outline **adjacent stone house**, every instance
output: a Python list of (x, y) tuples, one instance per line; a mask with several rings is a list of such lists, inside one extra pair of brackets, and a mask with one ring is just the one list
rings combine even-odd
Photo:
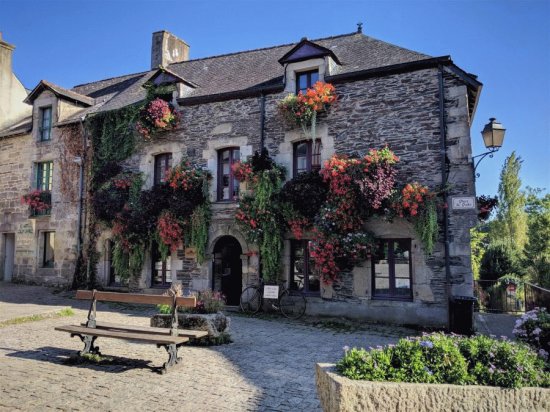
[[(232, 175), (231, 164), (264, 148), (287, 169), (288, 178), (320, 166), (334, 154), (365, 154), (369, 148), (390, 147), (401, 159), (398, 176), (433, 187), (449, 185), (447, 196), (473, 196), (475, 192), (471, 156), (470, 128), (481, 88), (478, 80), (455, 65), (449, 56), (432, 57), (370, 38), (359, 32), (315, 40), (303, 39), (297, 43), (197, 59), (189, 59), (189, 45), (166, 31), (154, 33), (150, 71), (79, 85), (68, 91), (43, 81), (24, 100), (33, 106), (32, 120), (23, 132), (5, 131), (0, 141), (0, 166), (13, 184), (0, 186), (0, 231), (6, 239), (15, 233), (15, 280), (69, 283), (80, 246), (79, 229), (85, 234), (80, 197), (67, 201), (55, 186), (63, 181), (55, 162), (62, 162), (51, 153), (64, 128), (78, 128), (97, 113), (116, 110), (145, 100), (147, 84), (168, 85), (172, 95), (166, 97), (180, 110), (181, 126), (151, 141), (141, 141), (133, 155), (122, 163), (126, 169), (143, 172), (146, 188), (153, 187), (165, 169), (178, 163), (182, 156), (212, 172), (210, 190), (213, 214), (210, 226), (206, 262), (199, 266), (190, 252), (181, 248), (162, 263), (153, 249), (146, 255), (141, 275), (133, 286), (141, 289), (164, 288), (177, 281), (192, 290), (213, 289), (226, 293), (229, 304), (237, 304), (242, 288), (259, 280), (260, 266), (256, 245), (248, 243), (234, 220), (239, 186)], [(381, 220), (368, 221), (367, 228), (377, 236), (383, 255), (356, 267), (331, 285), (322, 285), (309, 265), (308, 240), (295, 240), (289, 232), (285, 239), (281, 277), (288, 282), (296, 276), (305, 276), (309, 313), (346, 316), (397, 323), (443, 326), (448, 322), (448, 300), (453, 295), (472, 295), (469, 230), (476, 222), (476, 210), (440, 210), (440, 232), (434, 252), (427, 257), (409, 222), (398, 218), (392, 223)], [(315, 141), (298, 128), (288, 128), (277, 113), (277, 104), (285, 95), (309, 88), (317, 80), (333, 83), (338, 93), (338, 106), (318, 121)], [(33, 180), (32, 168), (54, 159), (51, 216), (29, 219), (18, 199)], [(104, 229), (97, 238), (97, 278), (104, 286), (123, 287), (112, 269), (110, 231)], [(40, 265), (43, 234), (55, 231), (56, 256), (51, 279)], [(44, 145), (40, 137), (47, 107), (52, 107), (52, 140)], [(9, 165), (10, 159), (19, 159), (18, 179)], [(78, 188), (78, 173), (73, 173), (71, 182)], [(4, 246), (4, 257), (11, 252)]]

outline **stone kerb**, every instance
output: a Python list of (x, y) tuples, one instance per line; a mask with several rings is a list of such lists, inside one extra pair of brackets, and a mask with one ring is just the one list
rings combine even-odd
[(481, 386), (464, 386), (441, 384), (426, 384), (387, 382), (355, 381), (336, 374), (334, 364), (327, 364), (317, 363), (316, 368), (316, 377), (317, 389), (321, 405), (325, 412), (366, 411), (473, 411), (545, 411), (550, 410), (550, 389), (536, 388), (508, 389), (504, 388)]

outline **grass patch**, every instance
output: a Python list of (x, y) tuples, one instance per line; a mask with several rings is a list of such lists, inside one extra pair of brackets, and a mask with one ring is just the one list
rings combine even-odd
[(0, 329), (8, 326), (21, 324), (31, 322), (40, 321), (46, 319), (69, 317), (75, 315), (74, 311), (70, 308), (65, 308), (59, 311), (51, 313), (27, 316), (15, 318), (0, 322)]

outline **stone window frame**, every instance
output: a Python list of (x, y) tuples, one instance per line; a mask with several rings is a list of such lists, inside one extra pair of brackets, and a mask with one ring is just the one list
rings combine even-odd
[[(39, 232), (39, 247), (40, 251), (39, 256), (39, 268), (54, 268), (55, 264), (55, 231), (50, 230), (47, 230)], [(53, 234), (53, 238), (51, 242), (48, 241)], [(47, 258), (51, 255), (51, 259)]]
[(310, 296), (320, 296), (321, 291), (320, 284), (319, 274), (314, 274), (319, 282), (318, 290), (310, 290), (310, 275), (302, 277), (302, 287), (295, 283), (294, 275), (295, 275), (294, 271), (296, 258), (297, 249), (303, 248), (304, 264), (303, 273), (314, 273), (315, 269), (312, 264), (310, 268), (311, 259), (309, 247), (311, 239), (290, 239), (290, 261), (289, 265), (290, 269), (289, 274), (289, 289), (294, 290), (299, 290), (304, 294)]
[[(296, 177), (299, 173), (315, 171), (319, 171), (321, 168), (321, 155), (323, 148), (322, 140), (319, 138), (316, 139), (302, 140), (293, 143), (293, 176)], [(306, 157), (306, 165), (305, 169), (298, 169), (298, 159), (301, 157)], [(298, 152), (298, 148), (306, 143), (306, 156), (299, 156)]]
[[(241, 147), (237, 146), (231, 146), (217, 149), (217, 173), (216, 202), (236, 202), (239, 198), (239, 185), (233, 175), (232, 165), (241, 159)], [(228, 189), (230, 198), (225, 199), (223, 193), (224, 189), (223, 182), (223, 166), (222, 157), (224, 152), (229, 151), (229, 184)], [(238, 158), (233, 157), (236, 151), (240, 152)]]
[[(39, 118), (38, 133), (38, 137), (40, 142), (48, 142), (52, 140), (52, 135), (53, 113), (53, 107), (54, 106), (50, 105), (39, 107)], [(45, 119), (46, 119), (44, 115), (49, 110), (49, 122), (47, 126), (48, 127), (44, 127)], [(45, 137), (45, 133), (47, 130), (47, 137)]]
[(400, 242), (408, 242), (408, 247), (409, 255), (408, 259), (409, 273), (408, 281), (410, 286), (408, 295), (402, 295), (395, 293), (396, 288), (395, 277), (395, 262), (393, 253), (395, 249), (388, 247), (388, 263), (389, 267), (388, 280), (390, 284), (390, 292), (386, 294), (376, 293), (376, 247), (373, 252), (371, 260), (371, 275), (372, 279), (371, 290), (371, 295), (373, 300), (390, 300), (413, 301), (413, 255), (413, 239), (409, 238), (379, 238), (375, 240), (379, 243)]
[(157, 186), (165, 182), (166, 173), (173, 165), (173, 156), (171, 152), (165, 152), (167, 153), (162, 153), (154, 155), (153, 181), (153, 185)]

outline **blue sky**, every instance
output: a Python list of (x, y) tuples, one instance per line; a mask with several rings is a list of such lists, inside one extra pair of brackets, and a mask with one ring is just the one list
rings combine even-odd
[(505, 158), (514, 150), (524, 160), (521, 175), (524, 185), (550, 189), (550, 0), (407, 1), (251, 0), (153, 1), (137, 0), (85, 1), (48, 1), (0, 0), (0, 28), (5, 40), (15, 45), (14, 70), (26, 87), (33, 88), (40, 79), (46, 79), (64, 87), (149, 69), (152, 32), (165, 29), (184, 39), (191, 47), (191, 58), (196, 58), (298, 41), (303, 36), (313, 39), (355, 31), (357, 21), (363, 21), (363, 33), (379, 39), (434, 56), (450, 55), (459, 67), (478, 76), (484, 85), (472, 130), (474, 155), (484, 152), (480, 132), (490, 117), (496, 117), (507, 129), (504, 147), (492, 159), (486, 158), (477, 169), (481, 175), (477, 182), (477, 194), (496, 194), (499, 174)]

